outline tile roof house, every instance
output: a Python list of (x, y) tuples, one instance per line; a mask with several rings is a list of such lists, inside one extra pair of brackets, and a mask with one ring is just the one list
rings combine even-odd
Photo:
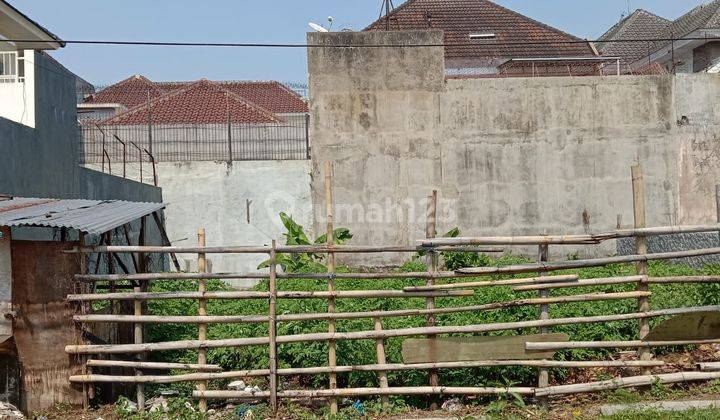
[[(675, 20), (668, 20), (645, 10), (639, 9), (610, 28), (600, 39), (598, 50), (604, 55), (617, 55), (622, 57), (625, 72), (637, 72), (651, 65), (662, 65), (667, 71), (681, 73), (708, 72), (720, 72), (720, 43), (714, 40), (692, 39), (686, 38), (717, 38), (720, 34), (720, 0), (715, 0), (696, 7)], [(626, 42), (634, 39), (639, 40), (647, 39), (647, 42)], [(625, 42), (611, 42), (624, 40)]]
[(208, 80), (155, 82), (141, 75), (135, 75), (88, 96), (77, 107), (82, 132), (85, 163), (90, 165), (107, 161), (124, 162), (135, 145), (148, 151), (158, 161), (229, 160), (286, 159), (304, 159), (307, 155), (307, 122), (308, 104), (299, 94), (277, 81), (212, 81)]
[[(491, 75), (501, 73), (511, 59), (589, 58), (598, 56), (592, 46), (586, 41), (487, 0), (409, 0), (366, 28), (371, 31), (384, 30), (409, 30), (436, 29), (444, 30), (445, 44), (457, 44), (445, 46), (446, 67), (449, 75), (470, 73)], [(492, 39), (471, 39), (471, 34), (485, 34), (492, 35)]]

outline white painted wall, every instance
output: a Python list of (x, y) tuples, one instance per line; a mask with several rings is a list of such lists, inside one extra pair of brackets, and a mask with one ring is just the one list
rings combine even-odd
[[(272, 239), (277, 239), (278, 244), (285, 244), (284, 231), (278, 215), (282, 211), (290, 214), (299, 223), (312, 230), (312, 209), (310, 183), (311, 165), (309, 161), (238, 161), (230, 165), (224, 162), (195, 162), (159, 163), (157, 168), (159, 183), (163, 190), (163, 200), (169, 204), (165, 212), (168, 235), (173, 245), (195, 245), (197, 241), (197, 230), (203, 226), (206, 231), (206, 242), (208, 246), (269, 245)], [(263, 255), (233, 255), (213, 254), (207, 256), (214, 272), (255, 272), (258, 264), (268, 257)], [(183, 269), (196, 270), (195, 255), (179, 255)], [(241, 287), (252, 285), (252, 281), (236, 280), (229, 283)], [(251, 200), (249, 222), (246, 200)]]
[(35, 51), (31, 50), (24, 50), (25, 68), (25, 80), (21, 83), (0, 83), (0, 117), (31, 127), (35, 128), (35, 73), (34, 69), (35, 63)]

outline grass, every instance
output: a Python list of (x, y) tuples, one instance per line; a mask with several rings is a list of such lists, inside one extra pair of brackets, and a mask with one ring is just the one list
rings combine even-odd
[[(483, 368), (441, 370), (440, 383), (450, 386), (484, 386), (533, 385), (536, 379), (536, 369), (520, 367)], [(651, 287), (653, 309), (719, 304), (720, 295), (716, 285), (655, 285)], [(567, 333), (575, 340), (585, 341), (602, 340), (629, 340), (637, 338), (637, 320), (556, 327), (552, 331)], [(492, 311), (437, 315), (437, 325), (464, 325), (519, 321), (537, 318), (537, 309), (534, 305)], [(263, 345), (237, 348), (209, 349), (207, 362), (221, 365), (224, 370), (268, 368), (267, 349)], [(636, 311), (636, 299), (615, 301), (582, 302), (549, 306), (552, 318), (628, 313)], [(327, 344), (322, 342), (279, 345), (279, 368), (321, 366), (327, 364)], [(437, 299), (437, 307), (469, 306), (537, 296), (537, 292), (518, 293), (505, 286), (479, 289), (470, 297)], [(338, 299), (335, 311), (346, 312), (425, 308), (425, 299)], [(372, 364), (376, 362), (374, 340), (337, 341), (338, 365)], [(267, 313), (268, 303), (264, 300), (213, 300), (208, 303), (208, 315), (255, 315)], [(372, 280), (336, 279), (336, 290), (398, 290), (407, 285), (423, 285), (425, 280)], [(153, 342), (197, 339), (197, 326), (177, 324), (148, 325), (148, 341)], [(209, 325), (208, 340), (267, 335), (267, 325), (262, 324)], [(190, 315), (198, 313), (198, 302), (186, 300), (149, 301), (148, 310), (151, 315)], [(720, 274), (720, 266), (709, 266), (702, 270), (661, 262), (650, 262), (649, 271), (651, 276), (666, 276)], [(322, 299), (278, 300), (278, 314), (289, 313), (326, 312), (328, 303)], [(604, 267), (556, 273), (561, 274), (579, 273), (582, 278), (593, 278), (634, 275), (634, 265), (612, 265)], [(320, 321), (282, 322), (278, 328), (279, 336), (327, 331), (327, 323)], [(371, 371), (339, 375), (339, 387), (377, 387), (377, 375)], [(417, 386), (426, 384), (426, 372), (388, 372), (389, 386)], [(325, 280), (294, 279), (279, 281), (278, 290), (327, 290)], [(600, 292), (618, 292), (635, 290), (633, 284), (553, 290), (553, 296)], [(556, 360), (604, 359), (611, 350), (585, 349), (557, 352)], [(193, 362), (197, 360), (197, 351), (169, 351), (151, 354), (154, 361)], [(382, 328), (393, 329), (425, 326), (425, 317), (384, 318)], [(151, 291), (170, 291), (197, 290), (197, 283), (190, 281), (155, 282)], [(326, 375), (292, 377), (292, 387), (320, 388), (326, 386)], [(337, 331), (373, 330), (373, 324), (370, 319), (338, 320)], [(401, 363), (402, 337), (385, 340), (388, 363)], [(529, 261), (518, 256), (506, 255), (495, 261), (485, 257), (479, 260), (482, 264), (507, 265)], [(426, 270), (424, 264), (413, 260), (400, 269), (405, 272)], [(230, 290), (229, 286), (219, 281), (209, 281), (207, 290)], [(531, 334), (539, 331), (525, 330), (491, 333), (497, 335)], [(551, 373), (555, 379), (562, 380), (568, 371), (558, 369)], [(188, 393), (194, 384), (180, 384), (172, 386)], [(266, 291), (269, 285), (263, 281), (252, 290)], [(226, 381), (210, 384), (222, 390)], [(408, 403), (419, 403), (420, 399), (407, 398)], [(262, 388), (264, 379), (256, 379), (256, 384)], [(493, 279), (520, 277), (516, 276), (497, 276)], [(653, 318), (652, 325), (661, 321)]]

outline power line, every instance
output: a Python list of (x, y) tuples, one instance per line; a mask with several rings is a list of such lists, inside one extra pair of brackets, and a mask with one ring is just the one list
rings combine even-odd
[(137, 41), (89, 40), (35, 40), (13, 39), (0, 39), (0, 42), (33, 44), (38, 43), (61, 42), (66, 44), (93, 45), (140, 46), (196, 47), (224, 47), (247, 48), (403, 48), (426, 47), (477, 47), (502, 46), (562, 45), (596, 43), (637, 43), (691, 41), (719, 41), (720, 37), (715, 36), (711, 37), (703, 37), (661, 38), (640, 38), (605, 40), (580, 40), (524, 41), (493, 41), (489, 40), (475, 43), (444, 43), (400, 44), (348, 44), (266, 43), (190, 42)]

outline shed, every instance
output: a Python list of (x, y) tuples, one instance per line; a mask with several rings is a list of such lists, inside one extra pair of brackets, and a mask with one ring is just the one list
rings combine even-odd
[(64, 345), (75, 342), (115, 342), (124, 331), (84, 331), (72, 321), (76, 308), (65, 300), (67, 295), (78, 291), (73, 277), (84, 267), (95, 272), (142, 272), (163, 270), (165, 262), (160, 259), (154, 260), (149, 256), (140, 262), (131, 256), (124, 259), (119, 256), (105, 260), (93, 255), (83, 256), (63, 252), (80, 245), (107, 244), (167, 245), (168, 241), (164, 228), (162, 212), (166, 205), (162, 203), (132, 202), (113, 200), (56, 199), (0, 197), (0, 399), (11, 403), (27, 413), (48, 408), (59, 403), (82, 404), (83, 390), (72, 386), (67, 379), (70, 375), (81, 371), (81, 360), (64, 353)]

